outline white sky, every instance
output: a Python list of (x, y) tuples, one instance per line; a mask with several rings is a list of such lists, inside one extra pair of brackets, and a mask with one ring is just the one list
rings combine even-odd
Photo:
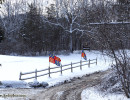
[[(33, 3), (35, 1), (36, 5), (38, 5), (39, 8), (43, 9), (43, 13), (47, 12), (46, 11), (46, 6), (47, 8), (50, 4), (54, 4), (55, 3), (54, 0), (4, 0), (6, 1), (1, 5), (0, 14), (2, 17), (6, 15), (7, 15), (7, 11), (6, 10), (8, 5), (13, 7), (10, 7), (13, 12), (14, 13), (18, 11), (20, 13), (26, 12), (28, 8), (27, 9), (28, 5), (28, 4)], [(14, 5), (18, 5), (20, 6), (16, 6), (16, 10)], [(14, 3), (18, 3), (19, 4), (14, 4)], [(23, 10), (24, 8), (24, 12)]]

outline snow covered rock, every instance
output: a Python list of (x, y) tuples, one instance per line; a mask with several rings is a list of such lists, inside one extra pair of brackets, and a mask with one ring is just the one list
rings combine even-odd
[(1, 85), (0, 87), (5, 88), (11, 88), (9, 87), (14, 88), (27, 88), (28, 87), (26, 82), (22, 81), (3, 81), (2, 80)]
[(37, 81), (33, 81), (35, 82), (30, 82), (28, 83), (30, 87), (35, 87), (33, 88), (40, 87), (47, 87), (48, 85), (48, 83), (46, 82), (41, 82), (41, 83)]
[(30, 87), (40, 87), (40, 83), (37, 81), (33, 81), (35, 82), (30, 82), (28, 83)]
[(47, 87), (49, 84), (47, 82), (43, 82), (41, 83), (42, 87)]

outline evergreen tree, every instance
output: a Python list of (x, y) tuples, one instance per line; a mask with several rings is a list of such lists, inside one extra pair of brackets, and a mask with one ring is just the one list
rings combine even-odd
[(2, 28), (0, 26), (0, 43), (4, 38), (4, 32)]
[(55, 5), (53, 4), (51, 4), (50, 7), (47, 7), (47, 11), (48, 19), (53, 19), (56, 15)]
[(21, 28), (21, 32), (20, 32), (23, 39), (23, 41), (27, 47), (28, 47), (29, 51), (36, 52), (41, 52), (43, 48), (43, 25), (42, 20), (38, 11), (36, 7), (32, 4), (30, 5), (29, 6), (30, 10), (27, 14), (27, 18), (25, 19), (23, 27)]

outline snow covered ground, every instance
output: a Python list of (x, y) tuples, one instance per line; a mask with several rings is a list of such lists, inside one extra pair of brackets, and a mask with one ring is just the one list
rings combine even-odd
[[(20, 72), (28, 72), (36, 70), (34, 69), (39, 69), (37, 70), (48, 68), (49, 64), (49, 56), (32, 57), (14, 56), (0, 55), (0, 64), (3, 66), (0, 66), (0, 81), (7, 86), (9, 84), (13, 84), (13, 87), (18, 88), (18, 87), (25, 88), (26, 86), (26, 82), (32, 82), (35, 80), (33, 79), (32, 79), (24, 81), (19, 81), (19, 76)], [(108, 57), (106, 57), (102, 56), (100, 52), (96, 51), (90, 51), (92, 52), (86, 51), (85, 52), (87, 56), (87, 59), (93, 59), (97, 58), (97, 66), (96, 64), (92, 64), (89, 69), (88, 65), (84, 66), (83, 67), (81, 71), (79, 67), (73, 70), (73, 73), (71, 73), (71, 70), (68, 70), (62, 73), (64, 74), (62, 75), (59, 73), (55, 73), (51, 75), (51, 77), (50, 79), (47, 74), (47, 76), (40, 77), (39, 76), (38, 81), (41, 82), (43, 81), (48, 83), (50, 87), (51, 86), (52, 86), (64, 81), (64, 80), (68, 80), (74, 77), (80, 77), (86, 74), (94, 73), (94, 72), (98, 71), (102, 71), (106, 70), (111, 67), (110, 66), (112, 62)], [(91, 88), (83, 91), (81, 97), (82, 95), (82, 100), (128, 100), (127, 98), (121, 95), (105, 95), (101, 94), (93, 88)], [(55, 55), (61, 58), (61, 62), (63, 66), (65, 64), (69, 64), (72, 62), (79, 62), (81, 59), (81, 51), (76, 51), (72, 54), (68, 55)], [(51, 67), (55, 67), (57, 65), (51, 64), (50, 65)], [(107, 59), (108, 61), (105, 60)]]
[[(0, 55), (0, 64), (2, 64), (2, 66), (0, 68), (0, 81), (7, 84), (7, 80), (9, 83), (9, 81), (14, 82), (19, 80), (19, 76), (20, 72), (26, 72), (35, 71), (35, 69), (39, 70), (43, 69), (48, 68), (49, 64), (49, 56), (32, 57), (14, 56)], [(83, 75), (92, 73), (96, 71), (106, 70), (106, 69), (110, 68), (110, 62), (105, 62), (105, 58), (97, 51), (93, 51), (89, 52), (90, 51), (85, 51), (86, 55), (87, 55), (87, 59), (93, 59), (97, 58), (97, 67), (96, 64), (92, 64), (89, 69), (88, 66), (83, 66), (83, 70), (79, 70), (81, 69), (79, 67), (74, 69), (72, 74), (71, 71), (71, 70), (64, 71), (62, 76), (59, 71), (59, 73), (57, 73), (51, 74), (51, 78), (50, 79), (47, 74), (47, 76), (40, 77), (39, 76), (38, 81), (44, 81), (49, 83), (49, 86), (54, 85), (60, 82), (63, 82), (64, 80), (68, 80), (74, 77), (78, 77), (83, 76)], [(61, 58), (61, 61), (62, 65), (66, 64), (70, 64), (72, 62), (79, 62), (81, 59), (81, 51), (77, 51), (73, 54), (67, 55), (55, 55)], [(55, 67), (56, 65), (51, 63), (50, 65), (51, 67)], [(27, 80), (26, 82), (31, 82), (35, 79), (29, 79), (31, 80)], [(60, 70), (60, 67), (59, 68)]]
[(88, 88), (82, 92), (81, 96), (82, 100), (130, 100), (130, 99), (128, 99), (125, 95), (121, 94), (105, 94), (102, 92), (97, 91), (95, 88)]

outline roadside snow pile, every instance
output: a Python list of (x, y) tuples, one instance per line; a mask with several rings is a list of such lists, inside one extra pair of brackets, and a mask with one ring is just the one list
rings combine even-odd
[(35, 82), (30, 82), (28, 83), (30, 87), (35, 87), (33, 88), (42, 87), (47, 87), (49, 84), (46, 82), (39, 82), (36, 80), (33, 81)]
[(107, 93), (111, 93), (122, 94), (124, 93), (122, 87), (121, 82), (117, 74), (117, 73), (114, 68), (113, 68), (111, 73), (108, 75), (104, 76), (104, 77), (101, 82), (99, 86), (98, 85), (98, 90), (103, 92), (107, 94)]
[(107, 93), (109, 94), (104, 94), (104, 93), (99, 91), (94, 88), (88, 88), (82, 92), (81, 96), (82, 100), (130, 100), (130, 99), (128, 99), (125, 95), (121, 94), (116, 94), (112, 93), (114, 94)]
[(26, 82), (22, 81), (2, 81), (0, 87), (1, 88), (29, 88)]
[(39, 82), (35, 80), (36, 81), (27, 83), (23, 81), (4, 81), (0, 82), (0, 88), (30, 88), (35, 87), (33, 88), (40, 87), (44, 87), (44, 88), (48, 86), (48, 83), (46, 82)]
[(122, 89), (121, 83), (118, 76), (117, 75), (115, 70), (113, 69), (112, 68), (112, 72), (108, 74), (105, 75), (102, 80), (100, 84), (94, 87), (88, 88), (83, 91), (81, 95), (82, 100), (130, 100), (130, 99), (127, 98), (124, 93)]

